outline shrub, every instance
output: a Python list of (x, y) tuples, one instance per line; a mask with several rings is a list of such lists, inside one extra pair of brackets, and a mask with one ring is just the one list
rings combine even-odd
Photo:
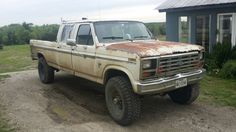
[(232, 60), (236, 60), (236, 46), (234, 46), (232, 50), (231, 57)]
[(216, 64), (215, 58), (210, 54), (208, 53), (206, 53), (204, 69), (205, 68), (209, 74), (215, 74), (218, 72), (215, 72), (219, 69), (217, 65)]
[(232, 60), (228, 61), (228, 62), (224, 64), (223, 68), (221, 70), (219, 76), (220, 74), (220, 77), (228, 79), (236, 79), (236, 60)]
[(225, 62), (226, 63), (228, 61), (231, 55), (231, 43), (225, 43), (221, 44), (219, 43), (214, 47), (213, 51), (212, 56), (215, 60), (215, 62), (218, 68), (222, 68)]
[(213, 48), (213, 52), (211, 53), (206, 53), (205, 66), (205, 67), (207, 70), (209, 74), (218, 74), (220, 70), (227, 61), (231, 59), (234, 60), (236, 57), (236, 47), (232, 48), (234, 49), (232, 51), (231, 44), (232, 43), (228, 43), (226, 42), (222, 44), (221, 43), (217, 43)]

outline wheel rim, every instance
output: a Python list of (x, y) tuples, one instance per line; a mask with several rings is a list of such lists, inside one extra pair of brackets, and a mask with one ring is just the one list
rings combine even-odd
[(45, 76), (44, 77), (45, 73), (45, 70), (43, 64), (39, 62), (38, 66), (39, 74), (41, 80), (44, 80)]
[(116, 88), (112, 88), (109, 90), (109, 94), (107, 95), (108, 103), (109, 108), (108, 106), (108, 108), (112, 116), (116, 119), (121, 119), (123, 117), (124, 109), (124, 102), (120, 93)]

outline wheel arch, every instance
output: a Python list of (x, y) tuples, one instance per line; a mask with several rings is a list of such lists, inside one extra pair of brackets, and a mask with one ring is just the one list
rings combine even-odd
[(109, 66), (104, 70), (103, 77), (103, 84), (106, 85), (107, 81), (111, 78), (117, 76), (124, 76), (128, 78), (131, 84), (134, 91), (135, 93), (136, 91), (136, 87), (134, 79), (131, 72), (126, 68), (119, 66)]
[(42, 54), (44, 53), (38, 52), (37, 55), (38, 59), (42, 57), (43, 58), (45, 59), (44, 55)]

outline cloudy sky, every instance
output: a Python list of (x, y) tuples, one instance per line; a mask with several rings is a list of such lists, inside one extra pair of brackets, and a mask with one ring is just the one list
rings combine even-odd
[(140, 20), (146, 22), (160, 22), (165, 21), (165, 13), (159, 13), (155, 8), (160, 4), (166, 0), (106, 0), (108, 1), (102, 0), (0, 0), (0, 6), (1, 4), (0, 13), (0, 26), (6, 25), (12, 23), (21, 23), (25, 21), (27, 22), (31, 22), (35, 24), (43, 24), (60, 23), (61, 19), (62, 18), (66, 20), (79, 20), (83, 17), (86, 17), (90, 19), (102, 20), (103, 19), (119, 19)]

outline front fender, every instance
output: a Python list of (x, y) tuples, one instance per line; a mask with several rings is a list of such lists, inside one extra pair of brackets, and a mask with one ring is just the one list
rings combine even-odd
[(126, 68), (121, 66), (111, 65), (109, 66), (107, 66), (104, 71), (103, 74), (103, 84), (105, 84), (106, 79), (105, 81), (106, 74), (108, 70), (117, 70), (123, 72), (127, 75), (129, 79), (133, 89), (136, 94), (137, 92), (137, 83), (134, 83), (137, 81), (135, 81), (133, 76), (131, 72)]

